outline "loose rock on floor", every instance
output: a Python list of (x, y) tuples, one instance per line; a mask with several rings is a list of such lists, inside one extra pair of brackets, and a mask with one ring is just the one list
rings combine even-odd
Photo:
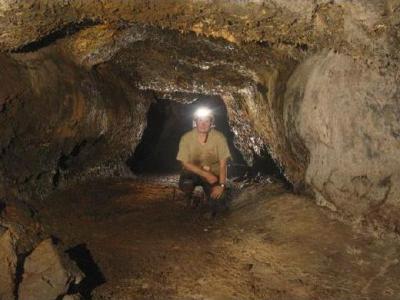
[(46, 204), (46, 213), (42, 216), (47, 228), (72, 246), (84, 242), (98, 268), (104, 277), (104, 282), (93, 285), (89, 295), (94, 299), (283, 299), (287, 300), (332, 299), (381, 299), (394, 300), (400, 297), (398, 258), (400, 243), (390, 239), (377, 239), (360, 234), (351, 227), (331, 219), (309, 199), (288, 193), (279, 184), (265, 184), (252, 186), (241, 192), (236, 198), (229, 213), (210, 220), (203, 218), (204, 210), (185, 211), (182, 195), (171, 184), (127, 180), (96, 182), (80, 186), (66, 192), (56, 194)]

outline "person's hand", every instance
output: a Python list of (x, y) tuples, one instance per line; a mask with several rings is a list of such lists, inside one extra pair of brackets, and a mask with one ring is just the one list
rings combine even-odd
[(218, 182), (218, 178), (213, 174), (211, 172), (207, 172), (207, 175), (205, 177), (206, 181), (210, 184), (212, 185)]
[(224, 191), (224, 188), (220, 186), (214, 186), (216, 187), (212, 187), (211, 191), (211, 195), (210, 195), (212, 199), (218, 200), (222, 195)]

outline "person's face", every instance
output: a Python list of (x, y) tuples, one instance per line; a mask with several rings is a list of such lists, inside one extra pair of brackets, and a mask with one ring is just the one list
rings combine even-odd
[(211, 127), (212, 123), (211, 119), (210, 117), (206, 117), (204, 118), (197, 118), (196, 121), (196, 127), (198, 132), (201, 133), (208, 133)]

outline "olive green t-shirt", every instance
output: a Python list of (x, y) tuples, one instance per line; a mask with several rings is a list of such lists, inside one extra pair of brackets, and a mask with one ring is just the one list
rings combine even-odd
[(198, 140), (198, 135), (197, 130), (196, 128), (184, 134), (180, 140), (179, 149), (177, 156), (177, 160), (184, 162), (190, 162), (200, 167), (209, 166), (211, 170), (211, 172), (218, 176), (219, 174), (219, 161), (231, 157), (228, 145), (226, 139), (223, 134), (215, 129), (211, 129), (205, 144), (201, 144)]

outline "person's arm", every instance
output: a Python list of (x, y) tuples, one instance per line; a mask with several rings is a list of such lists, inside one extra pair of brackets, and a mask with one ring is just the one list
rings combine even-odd
[(216, 176), (212, 173), (208, 171), (204, 170), (197, 166), (189, 162), (183, 162), (182, 160), (182, 164), (185, 169), (203, 178), (210, 184), (214, 184), (218, 182), (218, 177)]
[[(226, 185), (227, 175), (227, 161), (231, 156), (227, 142), (225, 137), (221, 135), (219, 139), (218, 146), (217, 146), (219, 161), (219, 183), (222, 184)], [(223, 194), (223, 193), (225, 189), (226, 188), (219, 185), (212, 188), (211, 197), (215, 199), (219, 199)]]
[(219, 165), (219, 171), (220, 169), (219, 178), (219, 183), (224, 185), (226, 184), (227, 176), (227, 158), (220, 160)]
[[(219, 176), (219, 183), (224, 185), (226, 184), (227, 174), (227, 160), (226, 158), (219, 161), (219, 171), (220, 169)], [(214, 199), (219, 199), (222, 195), (225, 189), (225, 187), (220, 186), (222, 185), (218, 185), (213, 187), (211, 193), (211, 197)]]

